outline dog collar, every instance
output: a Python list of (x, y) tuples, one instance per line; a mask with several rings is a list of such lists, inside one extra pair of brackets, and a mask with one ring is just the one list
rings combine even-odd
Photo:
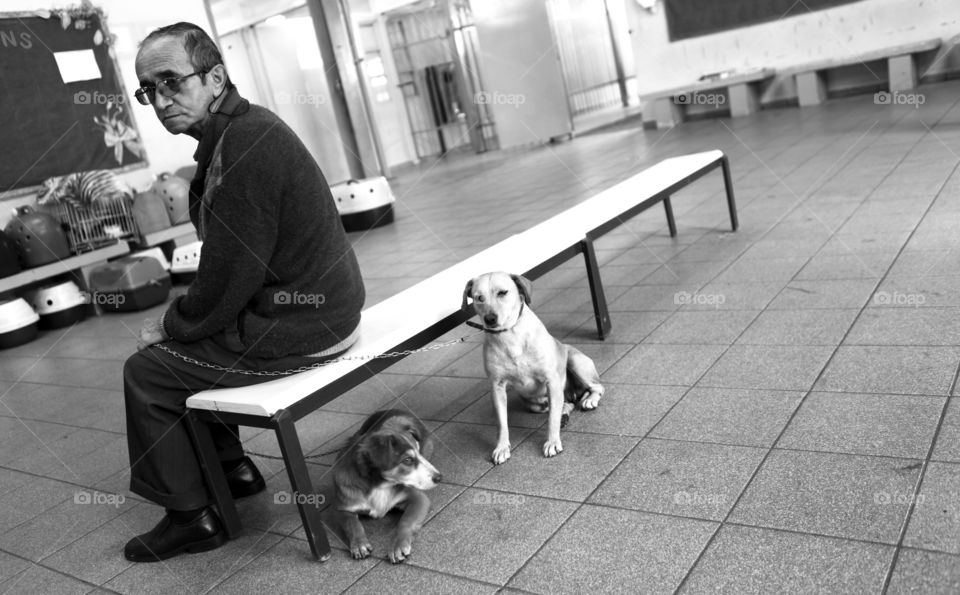
[(516, 320), (515, 324), (509, 328), (500, 329), (496, 330), (492, 329), (489, 329), (481, 324), (470, 321), (465, 322), (468, 326), (482, 330), (487, 333), (493, 334), (497, 334), (505, 332), (511, 330), (518, 324), (523, 312), (525, 302), (521, 301), (521, 307)]

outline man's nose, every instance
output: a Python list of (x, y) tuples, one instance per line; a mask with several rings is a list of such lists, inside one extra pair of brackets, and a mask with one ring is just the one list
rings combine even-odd
[[(163, 95), (158, 91), (155, 91), (152, 103), (154, 107), (158, 112), (161, 112), (174, 102), (172, 99)], [(157, 114), (161, 115), (162, 118), (162, 114)]]

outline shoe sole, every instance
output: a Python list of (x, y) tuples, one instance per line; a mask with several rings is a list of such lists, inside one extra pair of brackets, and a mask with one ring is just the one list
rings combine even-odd
[(124, 556), (128, 561), (137, 562), (159, 562), (173, 557), (185, 552), (193, 554), (209, 551), (217, 548), (226, 543), (227, 538), (222, 530), (219, 533), (209, 538), (199, 541), (186, 544), (175, 550), (170, 551), (160, 555), (153, 554), (149, 556), (139, 557)]

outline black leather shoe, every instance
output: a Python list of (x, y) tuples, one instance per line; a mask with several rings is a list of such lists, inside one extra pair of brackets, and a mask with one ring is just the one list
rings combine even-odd
[(220, 546), (228, 540), (216, 513), (207, 506), (194, 519), (184, 524), (177, 524), (168, 513), (154, 529), (129, 541), (123, 550), (126, 560), (137, 562), (156, 562), (170, 558), (183, 552), (194, 553), (212, 550)]
[(239, 464), (232, 470), (224, 469), (231, 494), (234, 499), (242, 498), (253, 495), (262, 491), (266, 488), (265, 480), (257, 468), (249, 457), (245, 456)]

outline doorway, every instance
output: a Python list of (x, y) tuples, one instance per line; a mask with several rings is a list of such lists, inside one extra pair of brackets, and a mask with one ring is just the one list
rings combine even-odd
[(623, 41), (629, 37), (626, 24), (626, 15), (623, 0), (547, 0), (560, 57), (570, 112), (575, 117), (612, 107), (627, 107), (637, 94), (632, 52), (621, 49)]

